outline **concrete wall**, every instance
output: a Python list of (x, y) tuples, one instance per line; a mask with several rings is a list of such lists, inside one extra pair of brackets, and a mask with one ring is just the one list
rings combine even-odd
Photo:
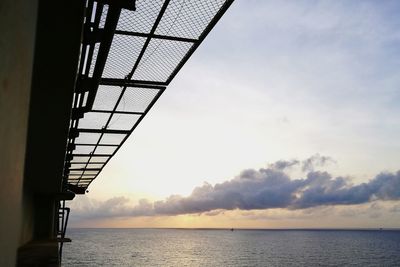
[[(24, 223), (33, 219), (34, 235), (34, 240), (45, 239), (54, 239), (55, 213), (56, 203), (55, 196), (62, 191), (62, 182), (63, 170), (68, 134), (74, 88), (77, 77), (85, 1), (55, 0), (40, 0), (39, 4), (36, 30), (35, 51), (31, 89), (29, 113), (24, 180), (24, 203), (27, 210), (24, 210)], [(23, 225), (22, 234), (27, 237), (31, 226), (27, 223)], [(34, 205), (32, 213), (29, 209), (33, 200)]]
[(21, 231), (20, 234), (19, 244), (22, 245), (28, 242), (33, 239), (34, 232), (35, 230), (35, 206), (34, 199), (33, 195), (25, 190), (23, 194), (22, 203), (21, 228), (20, 226)]
[(19, 0), (0, 0), (0, 7), (0, 132), (0, 251), (0, 266), (14, 266), (20, 236), (21, 206), (23, 185), (25, 150), (27, 134), (28, 116), (33, 60), (37, 11), (38, 2), (34, 0), (25, 1)]
[(61, 190), (62, 173), (74, 87), (77, 72), (85, 1), (21, 0), (0, 0), (0, 155), (0, 266), (15, 266), (17, 249), (29, 241), (46, 240), (54, 238), (55, 207), (56, 203), (55, 197)]

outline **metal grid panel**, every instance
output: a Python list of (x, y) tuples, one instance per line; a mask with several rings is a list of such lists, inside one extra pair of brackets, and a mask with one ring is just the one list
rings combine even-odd
[(92, 157), (89, 162), (90, 163), (104, 163), (110, 158), (107, 156), (103, 156), (101, 157)]
[(136, 1), (100, 1), (88, 0), (88, 8), (84, 26), (81, 61), (79, 67), (79, 74), (74, 99), (64, 174), (64, 182), (86, 189), (129, 136), (148, 112), (177, 73), (234, 0), (137, 0), (135, 12), (131, 5)]
[(136, 80), (143, 80), (161, 82), (166, 82), (179, 63), (184, 57), (188, 52), (193, 45), (192, 43), (175, 41), (160, 39), (152, 39), (149, 44), (132, 78)]
[(85, 168), (86, 167), (86, 163), (80, 163), (76, 164), (72, 164), (71, 166), (71, 169), (70, 170), (74, 169), (78, 169)]
[(95, 149), (95, 154), (103, 154), (112, 155), (115, 151), (117, 148), (116, 146), (112, 147), (113, 146), (97, 146), (96, 151)]
[(104, 28), (105, 24), (108, 11), (108, 7), (109, 7), (108, 5), (104, 5), (100, 20), (99, 24), (99, 28), (101, 29)]
[(108, 129), (125, 130), (130, 130), (136, 123), (139, 120), (140, 116), (140, 115), (123, 114), (119, 114), (117, 113), (113, 115), (110, 122), (108, 126)]
[(90, 154), (94, 151), (95, 147), (95, 146), (79, 145), (77, 145), (74, 151), (74, 153), (79, 154)]
[(225, 0), (205, 1), (197, 1), (179, 0), (177, 1), (171, 1), (166, 10), (165, 13), (160, 22), (155, 33), (160, 35), (175, 36), (197, 39), (226, 1)]
[(125, 134), (104, 134), (101, 140), (100, 144), (113, 144), (118, 145), (123, 141), (126, 136)]
[(86, 166), (89, 168), (100, 168), (100, 169), (105, 165), (102, 163), (90, 163)]
[[(96, 43), (94, 46), (92, 61), (90, 65), (89, 73), (89, 77), (92, 77), (93, 75), (94, 67), (96, 63), (97, 59), (97, 58), (99, 47), (100, 46), (99, 43)], [(85, 63), (87, 64), (90, 62)]]
[(74, 170), (70, 170), (70, 176), (76, 175), (80, 175), (84, 173), (83, 172), (82, 170), (78, 171)]
[(73, 163), (75, 162), (79, 163), (86, 162), (91, 158), (88, 156), (74, 156), (72, 160), (70, 161)]
[(97, 144), (97, 142), (99, 139), (101, 134), (99, 133), (80, 133), (78, 137), (76, 138), (75, 139), (75, 144)]
[(92, 176), (97, 175), (99, 171), (87, 170), (85, 170), (84, 174), (86, 174), (86, 176)]
[(95, 110), (101, 110), (112, 111), (114, 108), (117, 101), (120, 96), (122, 91), (122, 87), (112, 86), (99, 86), (94, 103), (93, 108)]
[(131, 72), (132, 68), (136, 61), (139, 55), (146, 40), (146, 38), (141, 37), (137, 37), (115, 34), (113, 40), (103, 74), (103, 77), (108, 78), (118, 78), (123, 79)]
[(135, 112), (144, 112), (146, 109), (155, 98), (160, 90), (144, 88), (127, 88), (123, 95), (119, 104), (116, 110), (118, 111)]
[(103, 113), (89, 112), (85, 114), (83, 118), (79, 120), (79, 129), (101, 129), (105, 127), (110, 116), (110, 114), (108, 113)]
[(123, 9), (121, 12), (120, 18), (117, 26), (117, 30), (130, 31), (136, 32), (149, 33), (159, 13), (161, 8), (164, 1), (158, 0), (136, 0), (136, 11), (132, 11)]

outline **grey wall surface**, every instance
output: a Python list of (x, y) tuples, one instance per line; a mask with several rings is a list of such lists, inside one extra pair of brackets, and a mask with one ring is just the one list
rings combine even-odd
[(0, 0), (0, 125), (0, 225), (0, 266), (15, 266), (16, 251), (19, 245), (21, 220), (21, 207), (24, 171), (24, 166), (28, 121), (29, 101), (31, 84), (36, 23), (38, 2), (34, 0), (25, 1), (21, 0)]
[(19, 0), (0, 0), (0, 180), (0, 266), (15, 266), (17, 250), (29, 242), (34, 243), (39, 240), (54, 239), (56, 196), (61, 190), (61, 182), (73, 93), (79, 59), (85, 1)]
[[(55, 196), (62, 191), (62, 184), (63, 170), (74, 89), (77, 77), (84, 12), (85, 1), (76, 1), (64, 0), (60, 1), (46, 0), (39, 0), (35, 42), (35, 49), (30, 99), (24, 180), (24, 205), (22, 239), (29, 235), (32, 226), (28, 221), (33, 221), (33, 240), (55, 239), (55, 211), (57, 203)], [(30, 209), (32, 202), (33, 206), (32, 212)]]

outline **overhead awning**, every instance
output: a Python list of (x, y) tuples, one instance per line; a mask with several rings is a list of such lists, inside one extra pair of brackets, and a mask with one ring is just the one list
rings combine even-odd
[(78, 77), (76, 84), (64, 171), (64, 183), (76, 192), (83, 193), (146, 115), (165, 89), (234, 0), (173, 0), (169, 1), (149, 0), (134, 1), (126, 0), (88, 0)]

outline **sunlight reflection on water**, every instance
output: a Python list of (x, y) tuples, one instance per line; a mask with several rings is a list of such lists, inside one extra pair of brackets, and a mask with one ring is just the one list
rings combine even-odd
[(64, 245), (63, 266), (316, 266), (320, 265), (327, 266), (400, 266), (400, 231), (314, 231), (292, 230), (236, 230), (232, 232), (228, 230), (191, 230), (169, 229), (69, 229), (67, 234), (73, 241)]

